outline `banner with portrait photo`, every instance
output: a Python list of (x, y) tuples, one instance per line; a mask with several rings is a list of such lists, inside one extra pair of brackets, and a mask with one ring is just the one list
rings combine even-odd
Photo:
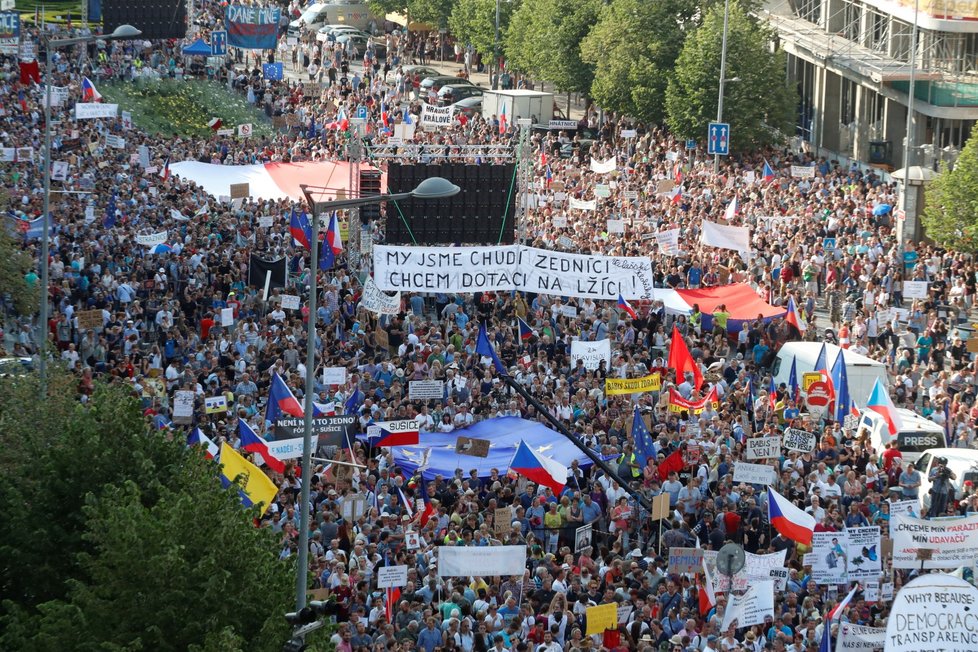
[(847, 580), (848, 574), (847, 570), (848, 542), (846, 532), (814, 532), (812, 543), (812, 579), (819, 584), (844, 584)]

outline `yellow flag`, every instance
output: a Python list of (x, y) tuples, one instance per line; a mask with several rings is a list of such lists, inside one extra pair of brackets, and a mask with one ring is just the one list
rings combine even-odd
[(596, 634), (603, 634), (606, 629), (616, 629), (618, 625), (617, 618), (617, 603), (610, 603), (597, 606), (586, 607), (586, 616), (587, 630), (585, 635), (590, 636)]
[(260, 505), (262, 515), (266, 511), (277, 493), (278, 489), (272, 480), (267, 477), (259, 468), (250, 462), (225, 442), (223, 442), (220, 450), (221, 478), (225, 488), (236, 482), (244, 506)]

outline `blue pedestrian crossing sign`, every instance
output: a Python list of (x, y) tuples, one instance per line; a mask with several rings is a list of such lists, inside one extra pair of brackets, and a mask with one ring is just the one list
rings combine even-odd
[(220, 31), (212, 31), (210, 35), (211, 55), (214, 56), (227, 56), (227, 32), (223, 30)]
[(708, 128), (708, 144), (707, 153), (710, 155), (729, 155), (730, 129), (729, 123), (711, 122)]

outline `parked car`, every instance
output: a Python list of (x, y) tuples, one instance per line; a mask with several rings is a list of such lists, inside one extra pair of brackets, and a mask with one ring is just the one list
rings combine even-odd
[(454, 113), (464, 115), (468, 118), (472, 118), (482, 113), (482, 107), (483, 99), (482, 94), (471, 96), (456, 102), (452, 105)]
[(374, 52), (378, 59), (386, 59), (386, 44), (378, 45), (370, 40), (372, 38), (362, 33), (345, 32), (336, 37), (336, 42), (340, 45), (347, 47), (352, 41), (352, 54), (356, 57), (362, 57), (369, 46), (373, 46)]
[(481, 97), (484, 91), (481, 87), (467, 84), (449, 84), (442, 86), (438, 93), (438, 102), (439, 106), (445, 106), (453, 104), (465, 98), (477, 96)]
[(341, 34), (348, 33), (358, 33), (367, 34), (353, 26), (342, 24), (331, 24), (319, 28), (316, 35), (316, 40), (321, 42), (330, 40), (330, 35), (333, 35), (334, 39)]
[(445, 85), (452, 85), (465, 84), (475, 86), (472, 82), (459, 77), (448, 75), (440, 75), (428, 77), (421, 81), (420, 86), (422, 92), (426, 93), (431, 89), (437, 92)]
[[(417, 65), (408, 65), (400, 67), (406, 75), (410, 75), (419, 74), (423, 80), (426, 77), (436, 76), (442, 74), (438, 70), (429, 66)], [(385, 81), (390, 84), (393, 84), (397, 77), (397, 69), (392, 69), (386, 74)]]
[(0, 378), (5, 378), (28, 375), (34, 369), (33, 360), (29, 357), (5, 357), (0, 359)]

